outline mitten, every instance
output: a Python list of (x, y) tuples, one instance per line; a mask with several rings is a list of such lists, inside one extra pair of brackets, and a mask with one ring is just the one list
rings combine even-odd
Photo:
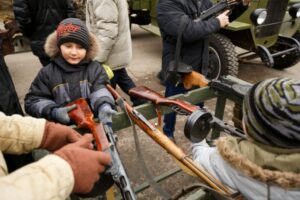
[(106, 124), (111, 125), (112, 123), (112, 115), (118, 113), (114, 110), (113, 110), (110, 104), (105, 103), (99, 107), (98, 111), (98, 115), (99, 121), (103, 123), (104, 124)]
[(64, 107), (56, 108), (53, 109), (51, 113), (52, 118), (57, 121), (61, 123), (66, 124), (70, 123), (70, 119), (68, 113), (70, 111), (77, 107), (76, 106), (74, 103), (73, 105)]
[(47, 120), (45, 127), (43, 138), (41, 144), (39, 148), (45, 149), (52, 152), (58, 149), (59, 149), (65, 145), (76, 142), (81, 138), (81, 135), (77, 132), (71, 128), (67, 126), (59, 124), (60, 123), (48, 122)]
[(88, 149), (91, 143), (92, 139), (92, 134), (85, 134), (79, 141), (75, 143), (69, 144), (60, 149), (54, 153), (63, 159), (68, 162), (72, 169), (75, 181), (74, 185), (73, 192), (78, 193), (86, 193), (92, 190), (93, 186), (94, 186), (95, 182), (99, 180), (100, 176), (99, 174), (105, 170), (105, 165), (109, 165), (111, 163), (111, 159), (110, 155), (103, 152)]
[(190, 72), (192, 73), (184, 74), (182, 80), (183, 78), (183, 84), (185, 89), (190, 89), (194, 86), (203, 87), (208, 85), (208, 80), (201, 74), (195, 71)]

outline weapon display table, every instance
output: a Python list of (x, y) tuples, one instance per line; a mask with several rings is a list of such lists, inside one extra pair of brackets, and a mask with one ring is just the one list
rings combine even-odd
[[(243, 96), (239, 95), (232, 91), (232, 89), (227, 87), (229, 86), (223, 87), (222, 84), (221, 87), (205, 87), (193, 90), (185, 94), (175, 95), (177, 96), (170, 97), (170, 99), (179, 99), (190, 102), (192, 104), (196, 104), (207, 101), (207, 100), (216, 99), (215, 110), (214, 114), (216, 118), (223, 119), (225, 107), (227, 100), (233, 101), (236, 105), (241, 105), (243, 100)], [(113, 130), (118, 131), (131, 126), (131, 122), (125, 112), (119, 112), (113, 116)], [(154, 104), (149, 103), (135, 107), (136, 110), (144, 116), (147, 120), (153, 119), (157, 117)], [(154, 179), (157, 183), (181, 171), (181, 168), (177, 168), (171, 170), (156, 177)], [(207, 197), (212, 195), (207, 193), (203, 190), (199, 190), (188, 198), (189, 200), (198, 199), (207, 199)], [(225, 79), (232, 83), (239, 85), (248, 85), (250, 84), (237, 78), (227, 75)], [(146, 181), (134, 189), (136, 194), (150, 187), (149, 183)], [(170, 108), (165, 106), (160, 107), (163, 115), (174, 111)], [(217, 138), (219, 135), (219, 131), (212, 131), (212, 138)]]
[[(239, 95), (231, 88), (232, 84), (237, 85), (251, 85), (244, 81), (234, 77), (230, 76), (224, 77), (225, 83), (224, 85), (222, 81), (220, 85), (217, 80), (216, 84), (210, 86), (192, 90), (185, 94), (181, 94), (174, 96), (170, 97), (170, 99), (180, 99), (188, 102), (195, 105), (199, 103), (214, 99), (216, 100), (214, 111), (214, 116), (222, 120), (224, 116), (225, 108), (227, 101), (228, 100), (232, 101), (237, 106), (241, 108), (242, 103), (243, 99), (243, 95)], [(132, 126), (131, 122), (125, 112), (121, 111), (113, 116), (113, 131), (115, 132)], [(140, 113), (148, 120), (153, 119), (157, 117), (155, 106), (151, 103), (147, 103), (133, 108)], [(172, 169), (153, 178), (154, 182), (160, 182), (182, 171), (186, 171), (177, 166), (176, 168)], [(212, 195), (204, 190), (200, 189), (188, 197), (188, 200), (203, 199), (212, 199)], [(145, 182), (141, 184), (134, 188), (134, 192), (137, 193), (141, 192), (150, 187), (149, 181), (145, 181)], [(160, 106), (160, 109), (163, 115), (174, 111), (169, 107), (164, 106)], [(216, 130), (212, 130), (211, 140), (219, 137), (220, 133)], [(115, 197), (111, 194), (108, 194), (107, 199), (120, 199), (120, 196)], [(82, 132), (81, 130), (78, 131)]]

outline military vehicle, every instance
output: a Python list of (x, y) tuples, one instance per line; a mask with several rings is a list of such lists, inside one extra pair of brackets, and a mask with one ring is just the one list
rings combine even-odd
[[(217, 78), (221, 75), (230, 75), (237, 76), (239, 64), (238, 60), (252, 59), (258, 56), (266, 66), (278, 69), (282, 69), (293, 66), (299, 60), (300, 52), (300, 46), (299, 42), (300, 34), (299, 30), (300, 24), (300, 1), (292, 0), (252, 0), (248, 9), (238, 18), (229, 24), (226, 28), (211, 36), (210, 45), (210, 59), (209, 74), (208, 78)], [(129, 3), (131, 23), (141, 25), (141, 27), (158, 35), (160, 34), (157, 24), (156, 17), (156, 6), (157, 0), (130, 0)], [(239, 47), (245, 50), (243, 53), (237, 54), (235, 47)], [(214, 0), (215, 4), (221, 1)]]

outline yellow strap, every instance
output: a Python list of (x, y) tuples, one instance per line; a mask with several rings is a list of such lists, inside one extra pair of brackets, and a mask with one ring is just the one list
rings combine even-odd
[(114, 73), (113, 72), (109, 66), (105, 64), (102, 64), (102, 65), (106, 72), (110, 80), (111, 79), (114, 77)]

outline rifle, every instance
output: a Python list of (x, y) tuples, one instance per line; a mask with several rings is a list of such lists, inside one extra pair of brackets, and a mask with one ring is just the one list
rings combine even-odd
[(219, 2), (213, 5), (213, 6), (206, 10), (201, 13), (199, 17), (194, 21), (197, 21), (204, 20), (212, 17), (223, 11), (228, 9), (232, 9), (233, 6), (241, 2), (241, 0), (220, 0)]
[(107, 171), (111, 173), (113, 179), (119, 188), (123, 199), (128, 200), (135, 200), (136, 198), (132, 188), (128, 177), (124, 167), (121, 161), (116, 145), (116, 138), (115, 138), (112, 130), (109, 126), (105, 125), (104, 126), (100, 123), (95, 123), (93, 119), (93, 114), (88, 104), (85, 99), (81, 98), (67, 104), (70, 106), (75, 104), (76, 108), (70, 111), (69, 114), (70, 118), (77, 124), (78, 128), (83, 128), (87, 129), (91, 131), (95, 140), (97, 151), (109, 151), (112, 158), (112, 164)]
[(227, 186), (223, 185), (220, 181), (216, 179), (210, 174), (202, 168), (203, 167), (198, 165), (190, 158), (164, 134), (158, 129), (154, 126), (140, 113), (132, 107), (125, 101), (123, 101), (120, 95), (110, 85), (106, 85), (107, 88), (111, 93), (117, 102), (120, 101), (124, 102), (123, 106), (129, 118), (143, 130), (149, 136), (157, 143), (169, 153), (178, 161), (199, 177), (202, 181), (214, 190), (219, 193), (228, 197), (232, 197), (234, 194)]

